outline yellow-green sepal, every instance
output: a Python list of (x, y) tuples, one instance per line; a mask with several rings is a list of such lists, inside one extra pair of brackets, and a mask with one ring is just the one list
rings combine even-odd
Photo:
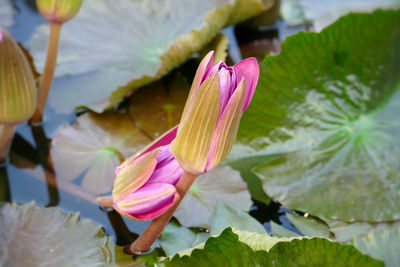
[(199, 174), (204, 172), (208, 160), (208, 156), (211, 145), (214, 132), (218, 118), (220, 101), (220, 90), (219, 86), (218, 73), (214, 73), (202, 83), (190, 108), (186, 109), (184, 114), (182, 114), (182, 118), (187, 118), (179, 126), (177, 136), (171, 144), (170, 151), (174, 156), (184, 170), (193, 174)]
[(27, 121), (32, 115), (36, 106), (36, 88), (33, 74), (28, 62), (23, 52), (19, 46), (9, 33), (1, 28), (0, 29), (0, 123), (4, 124), (13, 125)]
[(121, 166), (117, 168), (117, 173), (112, 193), (114, 202), (119, 200), (125, 197), (138, 189), (147, 182), (154, 170), (156, 166), (157, 162), (156, 158), (161, 150), (159, 149), (155, 149), (147, 153), (138, 157), (134, 156), (126, 160)]
[(43, 17), (45, 17), (48, 21), (58, 23), (63, 23), (71, 19), (76, 15), (80, 8), (82, 4), (83, 0), (37, 0), (36, 2), (39, 10)]

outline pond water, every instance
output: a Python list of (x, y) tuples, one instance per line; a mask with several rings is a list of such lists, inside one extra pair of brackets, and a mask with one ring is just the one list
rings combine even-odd
[[(1, 188), (8, 188), (2, 200), (13, 201), (20, 203), (27, 203), (33, 201), (42, 206), (50, 206), (59, 208), (66, 212), (80, 212), (82, 218), (88, 218), (105, 227), (106, 234), (114, 236), (117, 244), (124, 245), (129, 243), (146, 228), (149, 222), (135, 222), (124, 218), (114, 211), (106, 210), (99, 207), (95, 200), (96, 196), (85, 191), (79, 187), (82, 177), (71, 183), (67, 183), (58, 180), (52, 169), (49, 153), (50, 139), (61, 125), (74, 122), (78, 114), (58, 114), (48, 105), (46, 109), (45, 120), (42, 126), (31, 127), (27, 124), (22, 124), (17, 127), (17, 133), (12, 145), (10, 161), (0, 168)], [(279, 40), (283, 40), (287, 35), (292, 34), (302, 29), (302, 27), (288, 28), (283, 21), (278, 21), (275, 25), (258, 30), (252, 30), (230, 27), (223, 30), (229, 40), (229, 58), (228, 62), (233, 63), (252, 55), (261, 57), (268, 51), (279, 51)], [(25, 46), (29, 43), (30, 37), (38, 23), (46, 23), (35, 8), (34, 1), (15, 0), (13, 4), (17, 11), (15, 16), (16, 24), (9, 29), (14, 38)], [(249, 214), (261, 221), (270, 234), (270, 220), (296, 231), (285, 218), (285, 212), (291, 212), (281, 207), (276, 201), (266, 205), (255, 201)]]

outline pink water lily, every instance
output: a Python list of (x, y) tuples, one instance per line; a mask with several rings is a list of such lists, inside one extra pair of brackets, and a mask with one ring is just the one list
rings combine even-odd
[(156, 218), (169, 209), (180, 197), (175, 187), (184, 174), (193, 178), (199, 174), (209, 171), (220, 163), (230, 151), (235, 140), (241, 116), (248, 106), (252, 98), (258, 80), (259, 72), (258, 64), (255, 58), (248, 58), (231, 67), (222, 62), (213, 63), (213, 52), (209, 52), (202, 61), (196, 73), (188, 99), (183, 112), (180, 125), (172, 129), (146, 148), (140, 153), (128, 159), (116, 169), (116, 178), (113, 191), (113, 207), (120, 213), (129, 218), (137, 220), (148, 220)]
[(177, 136), (171, 144), (170, 150), (185, 171), (195, 174), (200, 174), (209, 171), (220, 163), (229, 153), (234, 143), (242, 114), (248, 108), (254, 93), (257, 83), (259, 75), (259, 67), (256, 58), (248, 58), (231, 67), (222, 62), (213, 63), (213, 52), (209, 52), (201, 62), (196, 73), (188, 99), (185, 106), (179, 126)]
[(169, 151), (170, 142), (176, 137), (177, 127), (171, 130), (162, 136), (142, 152), (129, 158), (120, 166), (116, 170), (116, 178), (113, 191), (113, 208), (126, 217), (136, 220), (149, 220), (157, 217), (171, 207), (179, 196), (176, 191), (175, 186), (184, 172), (175, 159)]

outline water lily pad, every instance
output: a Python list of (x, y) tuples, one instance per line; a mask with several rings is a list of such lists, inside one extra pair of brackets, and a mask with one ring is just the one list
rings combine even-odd
[(206, 241), (205, 240), (209, 237), (209, 233), (205, 232), (200, 232), (196, 230), (180, 226), (176, 221), (171, 221), (165, 228), (162, 233), (160, 237), (161, 241), (161, 246), (165, 252), (167, 256), (173, 255), (183, 250), (194, 247), (199, 244)]
[(395, 267), (399, 266), (400, 260), (400, 226), (379, 230), (375, 229), (363, 237), (354, 238), (353, 243), (355, 247), (363, 253), (369, 255), (374, 258), (384, 261), (386, 267)]
[(115, 176), (114, 172), (116, 167), (127, 157), (131, 156), (151, 141), (138, 129), (130, 118), (128, 114), (119, 114), (116, 112), (110, 112), (103, 114), (97, 114), (89, 112), (80, 116), (74, 125), (66, 125), (59, 129), (52, 141), (51, 148), (51, 153), (57, 178), (71, 181), (83, 175), (82, 187), (94, 193), (99, 194), (105, 193), (111, 190)]
[(259, 84), (251, 106), (244, 115), (239, 133), (239, 138), (243, 145), (263, 154), (290, 152), (254, 169), (257, 174), (261, 178), (265, 192), (270, 196), (289, 208), (337, 220), (379, 222), (400, 219), (400, 164), (400, 148), (399, 137), (400, 125), (397, 118), (400, 113), (400, 72), (398, 65), (400, 58), (400, 11), (379, 11), (369, 14), (351, 14), (342, 18), (319, 33), (299, 33), (288, 38), (282, 45), (282, 52), (276, 56), (267, 56), (262, 66)]
[(167, 266), (271, 266), (383, 266), (382, 262), (373, 259), (367, 256), (363, 255), (351, 245), (344, 245), (321, 238), (281, 238), (271, 237), (266, 234), (262, 235), (249, 232), (236, 230), (232, 232), (231, 228), (228, 228), (216, 237), (211, 237), (203, 244), (197, 248), (181, 252), (173, 257), (167, 258), (163, 263)]
[(229, 227), (233, 227), (240, 230), (244, 230), (253, 232), (261, 234), (266, 234), (266, 230), (261, 223), (244, 211), (232, 207), (221, 201), (216, 204), (213, 216), (211, 221), (210, 232), (211, 235), (217, 235), (221, 233), (225, 228)]
[(226, 227), (233, 227), (237, 229), (256, 232), (256, 233), (265, 234), (266, 232), (262, 224), (245, 212), (234, 208), (221, 201), (215, 207), (209, 231), (205, 232), (201, 232), (195, 229), (189, 229), (180, 225), (174, 221), (168, 224), (161, 236), (161, 245), (167, 256), (171, 256), (183, 250), (195, 247), (197, 245), (203, 242), (211, 235), (219, 235)]
[(13, 9), (10, 0), (0, 0), (0, 27), (6, 28), (14, 24), (13, 13)]
[(33, 202), (23, 205), (19, 205), (15, 203), (7, 204), (0, 209), (0, 266), (103, 266), (112, 262), (114, 245), (112, 239), (104, 235), (104, 233), (101, 227), (88, 220), (81, 220), (78, 213), (74, 214), (63, 214), (58, 209), (38, 207)]
[(218, 62), (219, 61), (223, 61), (225, 62), (228, 55), (228, 42), (229, 44), (228, 38), (225, 34), (221, 33), (219, 33), (202, 51), (200, 57), (200, 58), (204, 58), (207, 54), (208, 52), (212, 50), (214, 51), (213, 62), (214, 63)]
[(272, 221), (270, 222), (271, 228), (271, 232), (273, 236), (280, 237), (293, 237), (300, 236), (299, 234)]
[(400, 221), (386, 222), (375, 223), (367, 222), (352, 222), (352, 223), (341, 221), (331, 220), (324, 218), (324, 219), (329, 226), (329, 230), (335, 235), (335, 239), (341, 242), (350, 242), (354, 238), (360, 238), (365, 236), (371, 232), (376, 230), (376, 232), (400, 227)]
[[(220, 166), (207, 173), (198, 177), (186, 195), (174, 214), (174, 215), (183, 226), (188, 227), (196, 227), (209, 228), (209, 227), (214, 209), (218, 201), (222, 201), (240, 210), (248, 211), (252, 203), (250, 195), (247, 189), (247, 185), (242, 179), (239, 172), (228, 166)], [(192, 215), (196, 213), (196, 217)]]
[(324, 222), (317, 218), (310, 216), (304, 217), (306, 216), (295, 215), (287, 213), (286, 212), (286, 216), (291, 223), (292, 224), (304, 235), (307, 236), (312, 236), (325, 237), (329, 238), (331, 236), (328, 225)]
[(131, 96), (129, 104), (129, 113), (136, 123), (136, 125), (148, 134), (153, 140), (179, 123), (181, 116), (190, 88), (190, 83), (187, 82), (182, 75), (178, 73), (171, 78), (172, 82), (162, 81), (158, 81), (142, 88)]
[(260, 179), (253, 173), (252, 168), (256, 166), (266, 162), (266, 161), (275, 159), (279, 155), (269, 155), (265, 156), (261, 156), (249, 157), (242, 159), (234, 161), (228, 163), (231, 167), (239, 171), (244, 181), (247, 183), (249, 191), (251, 194), (252, 198), (258, 201), (268, 204), (270, 203), (271, 199), (267, 196), (262, 188), (262, 184)]
[[(76, 107), (87, 106), (95, 111), (100, 112), (118, 103), (133, 90), (163, 76), (186, 60), (194, 53), (200, 50), (215, 37), (220, 29), (230, 24), (236, 23), (261, 12), (268, 6), (262, 3), (271, 1), (253, 0), (215, 0), (199, 2), (195, 0), (183, 1), (176, 0), (170, 1), (158, 0), (154, 1), (112, 0), (85, 0), (80, 11), (74, 19), (63, 26), (56, 75), (60, 77), (67, 74), (72, 76), (56, 79), (50, 97), (50, 104), (58, 111), (64, 112), (72, 110)], [(48, 25), (41, 25), (35, 31), (30, 47), (37, 67), (41, 72), (45, 61), (46, 47), (49, 29)]]
[(314, 21), (325, 16), (332, 17), (333, 14), (338, 14), (335, 19), (331, 20), (332, 23), (341, 15), (345, 15), (352, 11), (366, 11), (375, 9), (381, 7), (387, 7), (400, 2), (397, 0), (344, 0), (326, 1), (310, 0), (284, 0), (281, 9), (281, 14), (284, 19), (287, 20), (289, 25), (298, 25)]

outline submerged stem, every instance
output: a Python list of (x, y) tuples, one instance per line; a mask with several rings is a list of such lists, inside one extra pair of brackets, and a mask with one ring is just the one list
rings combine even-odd
[(0, 125), (0, 162), (5, 162), (8, 156), (12, 141), (15, 131), (15, 125), (11, 125), (3, 124), (4, 125)]
[(140, 236), (130, 246), (127, 252), (134, 254), (139, 254), (145, 252), (149, 250), (151, 246), (159, 236), (165, 227), (168, 223), (176, 209), (177, 208), (197, 176), (188, 172), (184, 172), (183, 176), (180, 179), (176, 187), (178, 193), (180, 197), (174, 204), (173, 206), (160, 216), (154, 219)]
[(35, 112), (30, 121), (32, 123), (37, 123), (41, 122), (43, 118), (43, 114), (53, 79), (57, 58), (58, 49), (59, 45), (59, 41), (62, 24), (53, 22), (50, 22), (50, 34), (48, 44), (46, 60), (45, 66), (39, 83), (38, 98), (37, 106)]

